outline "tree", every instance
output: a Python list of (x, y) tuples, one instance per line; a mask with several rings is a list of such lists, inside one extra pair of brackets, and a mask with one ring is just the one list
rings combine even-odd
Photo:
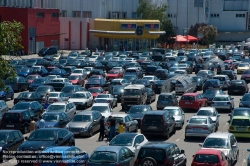
[(198, 32), (200, 35), (201, 33), (203, 37), (200, 40), (201, 45), (208, 45), (214, 43), (216, 40), (217, 34), (218, 36), (217, 32), (216, 28), (215, 28), (211, 25), (205, 25), (207, 26), (199, 27)]
[(170, 37), (174, 37), (175, 36), (175, 32), (173, 28), (172, 24), (168, 19), (166, 13), (167, 9), (167, 5), (165, 4), (164, 3), (159, 6), (157, 6), (157, 4), (150, 3), (152, 2), (148, 0), (139, 0), (139, 5), (137, 9), (137, 14), (141, 16), (142, 19), (160, 20), (160, 30), (165, 31), (166, 33), (165, 35), (159, 36), (161, 37), (157, 40), (160, 42), (174, 43), (173, 42), (175, 41)]
[(198, 29), (201, 27), (207, 26), (207, 24), (203, 23), (196, 23), (193, 27), (193, 24), (189, 29), (189, 30), (188, 34), (195, 37), (198, 37)]
[(15, 70), (14, 69), (4, 57), (3, 55), (8, 55), (10, 51), (16, 52), (16, 51), (21, 49), (23, 48), (20, 43), (21, 43), (22, 39), (21, 37), (21, 33), (24, 28), (24, 27), (20, 22), (12, 21), (14, 22), (5, 21), (0, 23), (0, 64), (1, 68), (0, 73), (0, 83), (0, 88), (5, 88), (5, 80), (8, 79), (10, 80), (14, 78), (16, 74)]

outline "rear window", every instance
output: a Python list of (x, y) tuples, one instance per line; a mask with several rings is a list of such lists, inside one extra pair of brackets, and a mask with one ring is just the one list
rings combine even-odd
[(162, 115), (145, 115), (143, 119), (143, 123), (144, 125), (148, 125), (157, 124), (155, 125), (160, 124), (161, 124), (163, 120)]
[(203, 163), (219, 163), (219, 160), (217, 155), (207, 154), (197, 154), (194, 159), (194, 162)]
[(214, 79), (217, 79), (221, 81), (225, 81), (225, 77), (214, 77)]
[(233, 119), (232, 124), (234, 126), (250, 126), (250, 124), (249, 119)]
[(191, 118), (189, 121), (189, 123), (200, 124), (207, 124), (207, 119), (205, 118)]
[(181, 100), (185, 100), (194, 101), (195, 100), (195, 96), (183, 96), (182, 95)]
[(157, 161), (163, 161), (164, 159), (164, 155), (165, 157), (164, 151), (163, 149), (149, 148), (141, 148), (139, 154), (138, 153), (138, 158), (144, 159), (145, 158), (149, 157), (155, 159)]
[(20, 114), (18, 113), (5, 113), (3, 118), (2, 121), (7, 122), (11, 121), (12, 122), (19, 122), (19, 120)]
[(93, 153), (90, 158), (89, 161), (93, 163), (115, 163), (117, 160), (117, 154), (115, 152), (105, 151), (97, 151)]

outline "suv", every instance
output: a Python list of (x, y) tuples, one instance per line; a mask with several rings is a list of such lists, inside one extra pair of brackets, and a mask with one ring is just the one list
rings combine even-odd
[(141, 125), (141, 133), (145, 135), (145, 136), (154, 135), (161, 135), (168, 139), (171, 133), (174, 134), (175, 134), (176, 130), (175, 120), (174, 118), (169, 112), (165, 111), (148, 111), (150, 112), (146, 112), (142, 120)]
[(71, 119), (73, 118), (76, 113), (76, 107), (74, 103), (66, 101), (67, 102), (57, 102), (52, 104), (47, 108), (46, 112), (56, 112), (61, 111), (66, 113), (70, 118)]
[(31, 116), (32, 118), (33, 116), (36, 121), (38, 117), (35, 117), (34, 113), (32, 111), (26, 110), (10, 110), (4, 114), (1, 123), (1, 129), (14, 129), (21, 130), (24, 134), (28, 132), (29, 130), (29, 125), (31, 120)]
[(184, 150), (180, 150), (178, 146), (174, 143), (164, 142), (157, 142), (155, 143), (149, 143), (145, 145), (142, 146), (139, 151), (137, 158), (135, 162), (135, 166), (144, 165), (159, 165), (163, 166), (164, 165), (173, 166), (175, 165), (182, 166), (186, 165), (187, 158), (186, 158)]
[(239, 155), (239, 150), (236, 138), (235, 137), (233, 134), (225, 132), (215, 132), (217, 133), (212, 133), (206, 137), (206, 138), (204, 142), (199, 144), (200, 147), (201, 145), (201, 149), (217, 149), (223, 151), (226, 156), (230, 164), (228, 165), (231, 165), (237, 161), (240, 154)]
[(57, 50), (58, 51), (56, 47), (47, 47), (49, 48), (44, 48), (40, 50), (38, 54), (39, 56), (52, 55), (57, 54)]
[(158, 98), (157, 103), (157, 110), (162, 110), (164, 107), (169, 106), (178, 106), (178, 102), (177, 98), (178, 98), (175, 93), (161, 93)]

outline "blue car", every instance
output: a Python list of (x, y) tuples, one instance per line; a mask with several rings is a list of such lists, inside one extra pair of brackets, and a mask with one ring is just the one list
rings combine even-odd
[(41, 86), (50, 82), (50, 79), (46, 77), (42, 77), (40, 78), (36, 78), (29, 86), (29, 91), (31, 92), (32, 91), (36, 91), (36, 89), (40, 86)]
[(0, 89), (0, 100), (5, 100), (6, 101), (9, 97), (12, 101), (14, 98), (14, 91), (10, 85), (5, 85), (7, 86), (3, 89)]
[(88, 161), (88, 166), (100, 166), (100, 162), (102, 166), (109, 166), (126, 165), (130, 166), (134, 165), (135, 159), (135, 155), (131, 150), (126, 147), (122, 146), (100, 146), (96, 148), (91, 155)]
[(33, 69), (31, 68), (21, 68), (17, 74), (19, 76), (27, 77), (29, 75), (33, 72)]
[(63, 77), (68, 75), (66, 71), (62, 69), (57, 68), (53, 70), (48, 74), (51, 75), (59, 75)]
[(63, 163), (64, 163), (63, 166), (72, 166), (85, 165), (88, 159), (88, 153), (84, 152), (80, 149), (74, 146), (52, 146), (44, 150), (38, 155), (36, 163), (40, 165), (38, 166), (57, 166)]

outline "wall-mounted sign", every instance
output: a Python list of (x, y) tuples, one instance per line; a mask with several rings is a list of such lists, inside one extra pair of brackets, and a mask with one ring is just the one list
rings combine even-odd
[(144, 24), (144, 29), (160, 29), (160, 25), (158, 24)]
[(135, 24), (121, 24), (121, 29), (136, 29), (137, 27), (137, 25)]

